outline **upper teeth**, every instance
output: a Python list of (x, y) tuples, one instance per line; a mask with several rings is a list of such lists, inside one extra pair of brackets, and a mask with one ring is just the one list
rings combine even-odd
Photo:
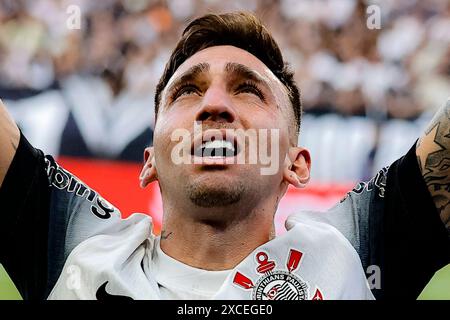
[(224, 148), (232, 150), (234, 153), (234, 149), (235, 150), (233, 145), (230, 141), (222, 140), (216, 140), (212, 141), (204, 142), (201, 146), (201, 148), (215, 149)]

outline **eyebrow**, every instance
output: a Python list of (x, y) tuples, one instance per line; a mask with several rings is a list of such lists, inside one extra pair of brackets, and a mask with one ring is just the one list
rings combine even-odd
[(198, 64), (193, 66), (186, 71), (177, 79), (171, 84), (167, 90), (168, 94), (170, 92), (181, 84), (187, 82), (191, 82), (198, 78), (202, 73), (206, 72), (210, 69), (210, 65), (207, 63), (200, 63)]
[(229, 75), (237, 77), (244, 78), (254, 81), (258, 83), (265, 83), (265, 81), (259, 74), (248, 67), (242, 64), (233, 62), (228, 62), (225, 67), (225, 70)]
[(268, 91), (272, 92), (271, 88), (266, 79), (265, 79), (260, 75), (256, 72), (248, 67), (242, 64), (233, 62), (228, 62), (225, 67), (225, 71), (232, 77), (247, 79), (252, 81), (256, 83), (257, 84), (264, 86)]
[[(256, 72), (248, 67), (242, 64), (234, 62), (228, 62), (224, 69), (228, 77), (233, 77), (247, 79), (252, 81), (265, 87), (270, 91), (272, 91), (267, 81)], [(210, 67), (209, 63), (200, 63), (193, 66), (186, 71), (178, 78), (168, 87), (167, 92), (168, 93), (172, 92), (175, 88), (179, 86), (183, 83), (190, 82), (194, 82), (201, 74), (209, 71)]]

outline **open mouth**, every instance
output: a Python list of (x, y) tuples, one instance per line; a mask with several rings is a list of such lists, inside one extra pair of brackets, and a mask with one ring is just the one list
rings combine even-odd
[(191, 154), (197, 157), (222, 158), (231, 157), (235, 157), (239, 152), (239, 148), (236, 141), (235, 137), (223, 137), (219, 138), (214, 136), (209, 139), (204, 137), (200, 140), (195, 141), (193, 145), (191, 150)]

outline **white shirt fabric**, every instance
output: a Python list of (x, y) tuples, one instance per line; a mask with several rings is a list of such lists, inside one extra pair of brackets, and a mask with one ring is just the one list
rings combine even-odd
[(187, 299), (200, 300), (210, 300), (219, 290), (232, 270), (216, 271), (210, 271), (194, 268), (178, 261), (164, 253), (160, 247), (160, 238), (155, 238), (155, 248), (151, 262), (153, 272), (155, 279), (160, 286), (160, 294), (162, 299), (173, 300), (183, 300)]
[(48, 299), (99, 299), (123, 297), (130, 299), (259, 299), (374, 299), (369, 287), (358, 255), (346, 238), (336, 229), (328, 224), (316, 221), (300, 214), (292, 217), (285, 223), (289, 230), (282, 235), (258, 247), (231, 271), (206, 271), (190, 267), (179, 262), (163, 253), (159, 246), (159, 239), (151, 233), (152, 227), (151, 218), (142, 214), (135, 214), (128, 218), (121, 220), (105, 229), (103, 233), (89, 238), (75, 247), (68, 256), (62, 272)]

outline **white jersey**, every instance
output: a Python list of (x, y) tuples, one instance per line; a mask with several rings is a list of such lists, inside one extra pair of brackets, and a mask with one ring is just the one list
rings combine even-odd
[(100, 300), (113, 298), (130, 299), (237, 299), (277, 300), (282, 299), (300, 300), (323, 299), (373, 299), (358, 255), (346, 238), (332, 226), (323, 223), (305, 219), (298, 215), (289, 220), (290, 229), (284, 234), (258, 247), (233, 269), (225, 271), (207, 271), (187, 266), (165, 255), (159, 247), (159, 238), (152, 234), (151, 220), (147, 215), (137, 214), (119, 222), (110, 232), (97, 235), (84, 241), (74, 248), (68, 257), (60, 276), (48, 299), (95, 299)]
[[(422, 177), (413, 146), (407, 155), (381, 171), (369, 182), (361, 182), (341, 201), (326, 212), (302, 212), (290, 217), (286, 223), (287, 231), (282, 235), (258, 247), (233, 269), (224, 271), (207, 271), (189, 267), (164, 254), (159, 247), (159, 239), (152, 232), (152, 218), (143, 214), (136, 214), (122, 220), (120, 211), (76, 177), (56, 163), (53, 158), (32, 147), (21, 134), (19, 146), (0, 190), (2, 221), (0, 225), (0, 262), (10, 275), (24, 299), (273, 299), (367, 299), (406, 298), (415, 299), (436, 271), (450, 261), (448, 233), (441, 221)], [(373, 287), (369, 290), (364, 270), (375, 270), (371, 266), (378, 267), (379, 274), (369, 278)], [(419, 252), (420, 258), (410, 262)]]

